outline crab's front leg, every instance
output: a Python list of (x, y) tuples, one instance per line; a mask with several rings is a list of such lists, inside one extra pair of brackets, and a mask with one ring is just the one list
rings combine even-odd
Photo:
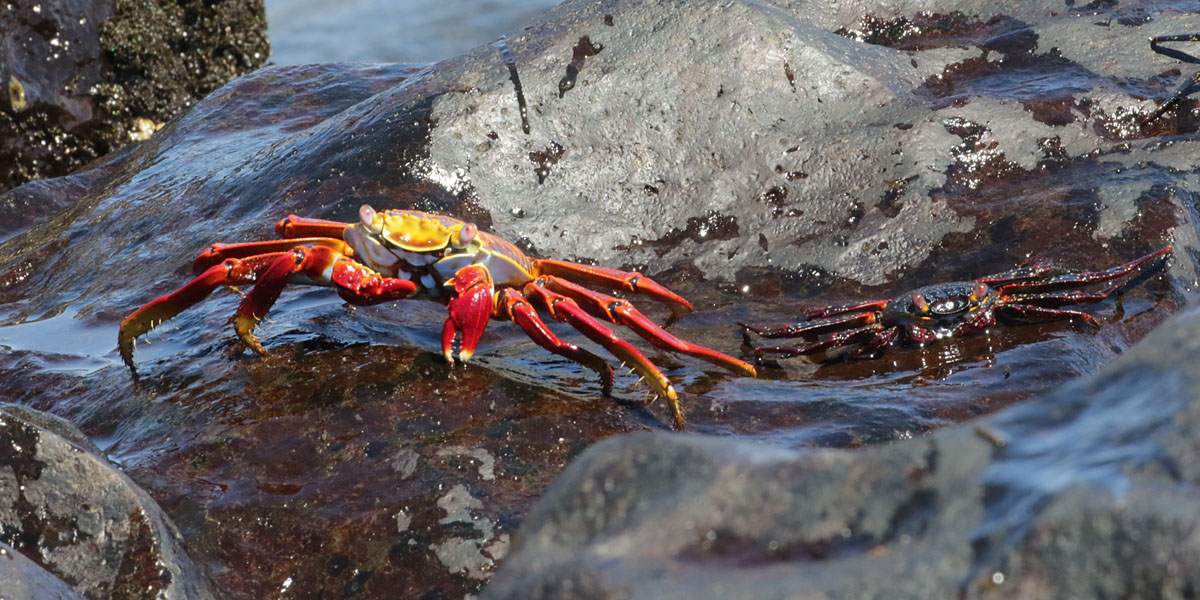
[(137, 373), (133, 359), (135, 339), (204, 300), (218, 287), (253, 283), (274, 261), (289, 252), (277, 252), (242, 258), (228, 258), (206, 269), (190, 282), (173, 292), (154, 299), (131, 314), (120, 324), (118, 335), (118, 346), (121, 357), (136, 379)]
[(418, 290), (416, 284), (409, 280), (384, 276), (347, 256), (325, 246), (298, 246), (289, 252), (282, 253), (259, 275), (253, 288), (243, 299), (234, 318), (235, 329), (241, 339), (258, 354), (266, 354), (265, 350), (253, 334), (253, 329), (273, 305), (286, 285), (299, 277), (301, 282), (336, 287), (343, 299), (353, 304), (368, 305), (409, 297)]

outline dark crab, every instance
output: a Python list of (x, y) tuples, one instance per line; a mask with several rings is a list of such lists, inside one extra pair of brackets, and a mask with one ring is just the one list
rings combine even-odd
[(1117, 284), (1095, 292), (1067, 288), (1116, 279), (1140, 269), (1145, 264), (1170, 252), (1169, 246), (1125, 264), (1098, 272), (1086, 271), (1052, 275), (1050, 267), (1034, 264), (974, 280), (931, 285), (888, 299), (811, 309), (804, 312), (805, 320), (792, 325), (760, 328), (741, 323), (748, 345), (751, 331), (765, 338), (809, 338), (805, 344), (754, 348), (754, 354), (761, 360), (766, 353), (787, 356), (807, 355), (848, 346), (858, 345), (847, 352), (850, 357), (872, 357), (899, 337), (922, 346), (941, 339), (985, 330), (995, 324), (997, 316), (1031, 320), (1076, 319), (1098, 327), (1097, 320), (1086, 312), (1061, 307), (1103, 301), (1122, 286)]
[[(1152, 51), (1189, 63), (1200, 63), (1200, 59), (1181, 51), (1160, 46), (1164, 42), (1193, 42), (1200, 41), (1200, 33), (1194, 34), (1168, 35), (1151, 37), (1149, 41)], [(1184, 79), (1181, 85), (1168, 99), (1163, 102), (1148, 116), (1143, 119), (1143, 124), (1148, 124), (1156, 119), (1182, 99), (1200, 90), (1200, 70)]]

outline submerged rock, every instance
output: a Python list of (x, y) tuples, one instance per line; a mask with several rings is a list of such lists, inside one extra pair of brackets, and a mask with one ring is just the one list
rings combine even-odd
[[(541, 350), (512, 324), (492, 324), (470, 366), (450, 369), (437, 355), (445, 306), (422, 299), (349, 309), (329, 289), (289, 288), (258, 331), (270, 355), (250, 355), (227, 326), (238, 297), (220, 292), (147, 336), (135, 355), (142, 378), (136, 385), (115, 351), (117, 325), (129, 312), (188, 281), (192, 259), (212, 243), (274, 239), (273, 225), (289, 213), (353, 222), (361, 205), (429, 210), (469, 220), (539, 255), (641, 270), (696, 302), (671, 331), (733, 355), (742, 351), (736, 321), (785, 322), (807, 305), (897, 295), (907, 289), (1002, 271), (1033, 257), (1073, 270), (1107, 268), (1171, 243), (1175, 259), (1092, 310), (1103, 326), (1096, 330), (1060, 323), (1015, 325), (922, 349), (897, 349), (882, 360), (778, 365), (749, 381), (647, 348), (680, 390), (693, 431), (754, 439), (776, 446), (863, 446), (912, 437), (994, 411), (1101, 366), (1167, 318), (1196, 280), (1194, 198), (1197, 152), (1190, 101), (1148, 127), (1137, 121), (1174, 87), (1176, 77), (1155, 77), (1174, 63), (1145, 50), (1143, 39), (1154, 27), (1200, 28), (1189, 16), (1108, 28), (1078, 14), (1004, 14), (1009, 5), (978, 3), (978, 16), (918, 17), (919, 11), (884, 14), (879, 6), (743, 2), (570, 2), (559, 6), (521, 33), (433, 66), (334, 64), (262, 69), (224, 86), (144, 142), (69, 177), (31, 182), (0, 196), (0, 399), (52, 411), (78, 425), (162, 505), (222, 595), (251, 599), (303, 591), (329, 597), (477, 593), (494, 573), (525, 513), (566, 461), (611, 434), (669, 427), (663, 404), (645, 406), (635, 377), (619, 376), (613, 398), (603, 397), (593, 372)], [(635, 298), (657, 320), (667, 311)], [(560, 330), (566, 340), (587, 345), (582, 335)]]

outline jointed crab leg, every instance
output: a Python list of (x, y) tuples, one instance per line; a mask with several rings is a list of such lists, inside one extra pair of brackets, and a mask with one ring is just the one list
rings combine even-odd
[(755, 372), (753, 366), (714, 350), (687, 342), (676, 337), (657, 325), (634, 307), (629, 301), (617, 298), (588, 289), (559, 277), (545, 276), (537, 280), (537, 284), (569, 297), (594, 316), (628, 327), (633, 330), (641, 337), (659, 348), (688, 355), (722, 367), (739, 374), (753, 376)]
[(325, 246), (298, 246), (289, 252), (281, 253), (259, 276), (256, 284), (242, 300), (234, 319), (235, 328), (240, 338), (258, 354), (267, 354), (251, 331), (276, 301), (284, 287), (297, 276), (303, 278), (298, 282), (337, 287), (342, 298), (354, 304), (367, 305), (405, 298), (418, 291), (416, 284), (405, 279), (387, 277)]
[(804, 346), (780, 346), (755, 348), (754, 352), (758, 356), (765, 354), (802, 355), (811, 354), (833, 347), (848, 345), (861, 338), (870, 335), (871, 339), (863, 346), (863, 350), (869, 346), (873, 350), (889, 342), (896, 335), (897, 327), (886, 327), (882, 324), (872, 323), (872, 324), (857, 328), (844, 331), (834, 332), (824, 339)]
[(128, 316), (120, 325), (118, 339), (121, 357), (136, 378), (136, 371), (133, 361), (134, 340), (139, 336), (148, 332), (161, 323), (170, 319), (203, 300), (217, 287), (253, 283), (261, 272), (265, 270), (280, 256), (287, 253), (276, 253), (249, 257), (243, 259), (231, 258), (207, 269), (190, 282), (172, 293), (157, 298)]
[(1008, 304), (997, 307), (997, 311), (1011, 311), (1016, 313), (1022, 317), (1040, 317), (1051, 319), (1072, 318), (1081, 320), (1091, 325), (1098, 327), (1101, 326), (1092, 315), (1078, 310), (1049, 308), (1026, 304)]
[(1049, 307), (1062, 306), (1077, 304), (1101, 302), (1118, 290), (1120, 286), (1113, 286), (1092, 294), (1079, 290), (1072, 290), (1056, 292), (1038, 293), (1004, 294), (1004, 304), (1032, 304)]
[(276, 233), (282, 237), (292, 239), (310, 237), (322, 237), (338, 239), (343, 239), (343, 233), (351, 224), (314, 218), (302, 217), (293, 214), (281, 220), (275, 227)]
[[(1176, 91), (1166, 100), (1159, 105), (1153, 113), (1143, 119), (1142, 124), (1148, 124), (1160, 116), (1180, 100), (1200, 89), (1200, 72), (1196, 72), (1184, 80)], [(1195, 58), (1188, 54), (1175, 49), (1158, 47), (1161, 42), (1191, 42), (1200, 41), (1200, 34), (1179, 34), (1158, 36), (1150, 38), (1151, 49), (1156, 52), (1186, 62), (1196, 62)]]
[[(862, 312), (854, 313), (846, 312), (831, 317), (827, 317), (774, 328), (759, 328), (743, 323), (738, 324), (747, 331), (752, 331), (764, 338), (799, 337), (806, 334), (819, 333), (829, 329), (851, 324), (860, 321), (865, 324), (874, 323), (878, 317), (879, 312)], [(874, 306), (874, 302), (865, 306)]]
[(1002, 285), (1028, 280), (1036, 279), (1053, 270), (1044, 264), (1036, 263), (1020, 267), (1007, 271), (976, 279), (974, 281), (988, 284), (993, 286)]
[(585, 311), (573, 299), (541, 286), (536, 281), (525, 285), (522, 293), (561, 322), (568, 323), (594, 342), (602, 346), (627, 366), (634, 370), (647, 384), (656, 395), (666, 398), (671, 407), (677, 428), (682, 429), (685, 424), (682, 408), (672, 385), (662, 372), (635, 347), (617, 336), (609, 329)]
[(343, 240), (327, 237), (309, 237), (302, 238), (241, 243), (234, 244), (214, 243), (197, 257), (193, 264), (194, 271), (198, 272), (208, 268), (228, 258), (243, 258), (265, 254), (283, 252), (290, 250), (300, 245), (317, 246), (325, 246), (341, 254), (348, 254), (353, 252)]
[(534, 263), (534, 270), (543, 275), (556, 276), (574, 283), (599, 285), (612, 289), (645, 295), (654, 298), (671, 306), (673, 317), (677, 317), (693, 309), (692, 305), (685, 299), (648, 277), (636, 272), (630, 272), (602, 267), (585, 265), (563, 261), (543, 259), (536, 259)]
[(1173, 247), (1167, 246), (1157, 251), (1122, 265), (1098, 272), (1086, 271), (1075, 273), (1070, 273), (1037, 281), (1019, 282), (1001, 285), (997, 290), (1007, 294), (1016, 290), (1029, 290), (1060, 286), (1083, 284), (1107, 280), (1119, 277), (1131, 272), (1145, 263), (1170, 252)]
[(802, 313), (805, 318), (820, 318), (849, 313), (867, 311), (881, 311), (888, 304), (889, 300), (876, 300), (861, 303), (845, 305), (810, 308)]
[(501, 312), (501, 316), (506, 316), (515, 323), (537, 344), (548, 351), (558, 354), (597, 372), (601, 377), (602, 391), (606, 396), (611, 393), (613, 378), (612, 370), (608, 363), (595, 354), (559, 338), (548, 328), (525, 297), (512, 288), (504, 288), (500, 293), (498, 300), (498, 308)]
[(206, 270), (179, 290), (155, 299), (129, 316), (121, 323), (118, 338), (120, 352), (124, 361), (136, 375), (133, 360), (133, 343), (136, 338), (206, 298), (216, 287), (255, 283), (240, 304), (234, 320), (235, 329), (242, 340), (259, 354), (266, 352), (251, 331), (275, 302), (287, 282), (299, 277), (299, 283), (336, 286), (344, 300), (360, 305), (371, 304), (408, 297), (417, 290), (417, 285), (408, 280), (385, 277), (325, 245), (304, 246), (291, 239), (289, 250), (236, 258), (228, 258)]

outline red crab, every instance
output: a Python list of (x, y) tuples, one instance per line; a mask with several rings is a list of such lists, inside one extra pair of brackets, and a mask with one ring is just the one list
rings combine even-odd
[[(1098, 272), (1087, 271), (1051, 276), (1049, 267), (1036, 264), (969, 281), (929, 285), (890, 299), (811, 309), (804, 312), (805, 320), (793, 325), (761, 328), (741, 323), (748, 345), (750, 331), (766, 338), (788, 338), (809, 337), (810, 341), (801, 345), (754, 348), (754, 354), (761, 360), (766, 353), (787, 356), (806, 355), (857, 344), (848, 354), (853, 358), (874, 356), (902, 334), (904, 338), (921, 346), (941, 339), (985, 330), (995, 324), (997, 315), (1046, 319), (1069, 318), (1099, 326), (1093, 316), (1077, 310), (1055, 308), (1078, 304), (1101, 302), (1121, 286), (1115, 285), (1093, 293), (1065, 287), (1111, 280), (1139, 269), (1142, 265), (1171, 251), (1169, 246), (1123, 265)], [(821, 339), (820, 334), (833, 332)]]
[(259, 354), (267, 353), (252, 332), (288, 283), (333, 287), (349, 304), (370, 305), (423, 294), (446, 303), (450, 314), (442, 329), (442, 350), (447, 361), (453, 365), (452, 344), (461, 333), (459, 359), (465, 363), (472, 356), (490, 318), (513, 320), (540, 346), (598, 372), (605, 395), (611, 391), (612, 369), (605, 360), (554, 335), (539, 315), (539, 309), (572, 326), (617, 357), (645, 380), (653, 392), (669, 401), (677, 429), (685, 426), (684, 413), (671, 382), (644, 354), (600, 323), (600, 319), (628, 327), (655, 346), (701, 359), (742, 375), (755, 376), (755, 368), (751, 364), (673, 336), (638, 311), (629, 301), (589, 290), (582, 283), (648, 296), (668, 304), (676, 315), (693, 309), (685, 299), (639, 273), (529, 257), (511, 243), (452, 217), (410, 210), (377, 211), (364, 204), (357, 224), (289, 216), (275, 227), (282, 240), (213, 245), (193, 262), (197, 278), (175, 291), (151, 301), (122, 321), (118, 336), (120, 354), (135, 376), (133, 349), (136, 338), (206, 298), (216, 287), (254, 284), (237, 309), (233, 326), (242, 340)]

